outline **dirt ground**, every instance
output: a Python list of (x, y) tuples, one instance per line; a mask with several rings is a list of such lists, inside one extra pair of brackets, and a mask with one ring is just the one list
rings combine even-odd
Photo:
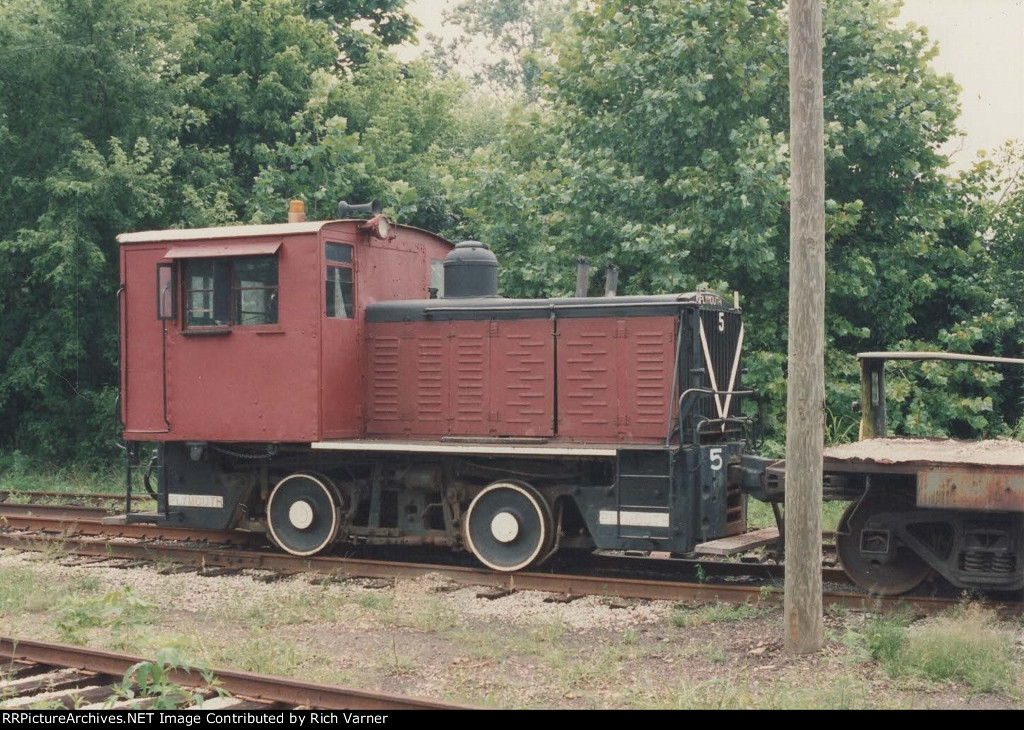
[(1020, 676), (1024, 671), (1024, 622), (1007, 627), (1015, 647), (1015, 677), (1008, 678), (1009, 689), (985, 693), (960, 682), (938, 682), (910, 674), (895, 678), (869, 656), (864, 639), (870, 616), (826, 608), (826, 646), (816, 654), (793, 657), (782, 648), (782, 610), (757, 606), (685, 605), (594, 596), (561, 603), (544, 593), (520, 592), (497, 598), (485, 597), (486, 589), (454, 586), (435, 576), (405, 581), (316, 581), (303, 577), (267, 581), (259, 572), (205, 578), (190, 573), (161, 575), (156, 567), (115, 569), (104, 563), (81, 567), (61, 556), (0, 551), (0, 634), (27, 639), (66, 642), (154, 657), (157, 650), (171, 646), (190, 662), (491, 707), (600, 709), (831, 708), (1024, 709)]

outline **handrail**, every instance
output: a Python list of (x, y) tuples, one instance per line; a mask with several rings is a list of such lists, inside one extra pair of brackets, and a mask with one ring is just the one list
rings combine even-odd
[[(689, 388), (680, 395), (677, 408), (678, 418), (676, 427), (680, 432), (680, 439), (682, 435), (682, 425), (692, 410), (698, 398), (706, 398), (710, 396), (724, 396), (728, 395), (741, 397), (756, 395), (754, 390), (717, 390), (705, 388)], [(707, 433), (703, 429), (703, 424), (721, 424), (724, 431), (724, 426), (730, 423), (745, 425), (750, 423), (750, 419), (725, 416), (717, 419), (703, 418), (694, 430), (695, 442), (700, 433)], [(676, 429), (671, 429), (666, 439), (667, 446)]]

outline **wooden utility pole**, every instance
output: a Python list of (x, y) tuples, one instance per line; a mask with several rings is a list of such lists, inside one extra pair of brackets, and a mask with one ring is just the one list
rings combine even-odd
[(784, 606), (787, 650), (794, 653), (812, 653), (823, 647), (821, 552), (822, 467), (824, 432), (824, 305), (825, 283), (824, 222), (824, 146), (821, 0), (789, 0), (791, 196), (785, 522), (786, 569)]

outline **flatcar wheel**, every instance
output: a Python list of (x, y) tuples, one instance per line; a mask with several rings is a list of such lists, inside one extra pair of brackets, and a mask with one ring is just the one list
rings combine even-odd
[(892, 497), (869, 495), (862, 499), (851, 503), (841, 517), (836, 535), (837, 552), (843, 568), (856, 584), (876, 595), (898, 595), (911, 590), (923, 582), (932, 572), (930, 566), (919, 556), (900, 542), (893, 528), (875, 518), (879, 514), (905, 512), (908, 507)]
[(509, 572), (523, 569), (546, 556), (553, 543), (553, 521), (548, 504), (535, 489), (523, 482), (503, 481), (490, 484), (474, 498), (465, 514), (463, 534), (467, 547), (484, 565), (495, 570)]
[(338, 533), (341, 516), (341, 498), (334, 485), (324, 477), (303, 473), (296, 473), (284, 478), (272, 489), (267, 505), (267, 520), (271, 538), (277, 545), (290, 554), (301, 556), (312, 555), (321, 551), (334, 541)]

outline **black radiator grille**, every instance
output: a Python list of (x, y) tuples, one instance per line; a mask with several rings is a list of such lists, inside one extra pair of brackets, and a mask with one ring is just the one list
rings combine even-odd
[(737, 351), (741, 346), (742, 319), (740, 312), (708, 309), (703, 309), (698, 312), (695, 325), (693, 358), (695, 368), (705, 370), (703, 382), (694, 386), (718, 390), (718, 395), (699, 399), (695, 412), (699, 417), (716, 420), (725, 417), (737, 417), (741, 414), (738, 396), (726, 396), (725, 391), (742, 389)]

